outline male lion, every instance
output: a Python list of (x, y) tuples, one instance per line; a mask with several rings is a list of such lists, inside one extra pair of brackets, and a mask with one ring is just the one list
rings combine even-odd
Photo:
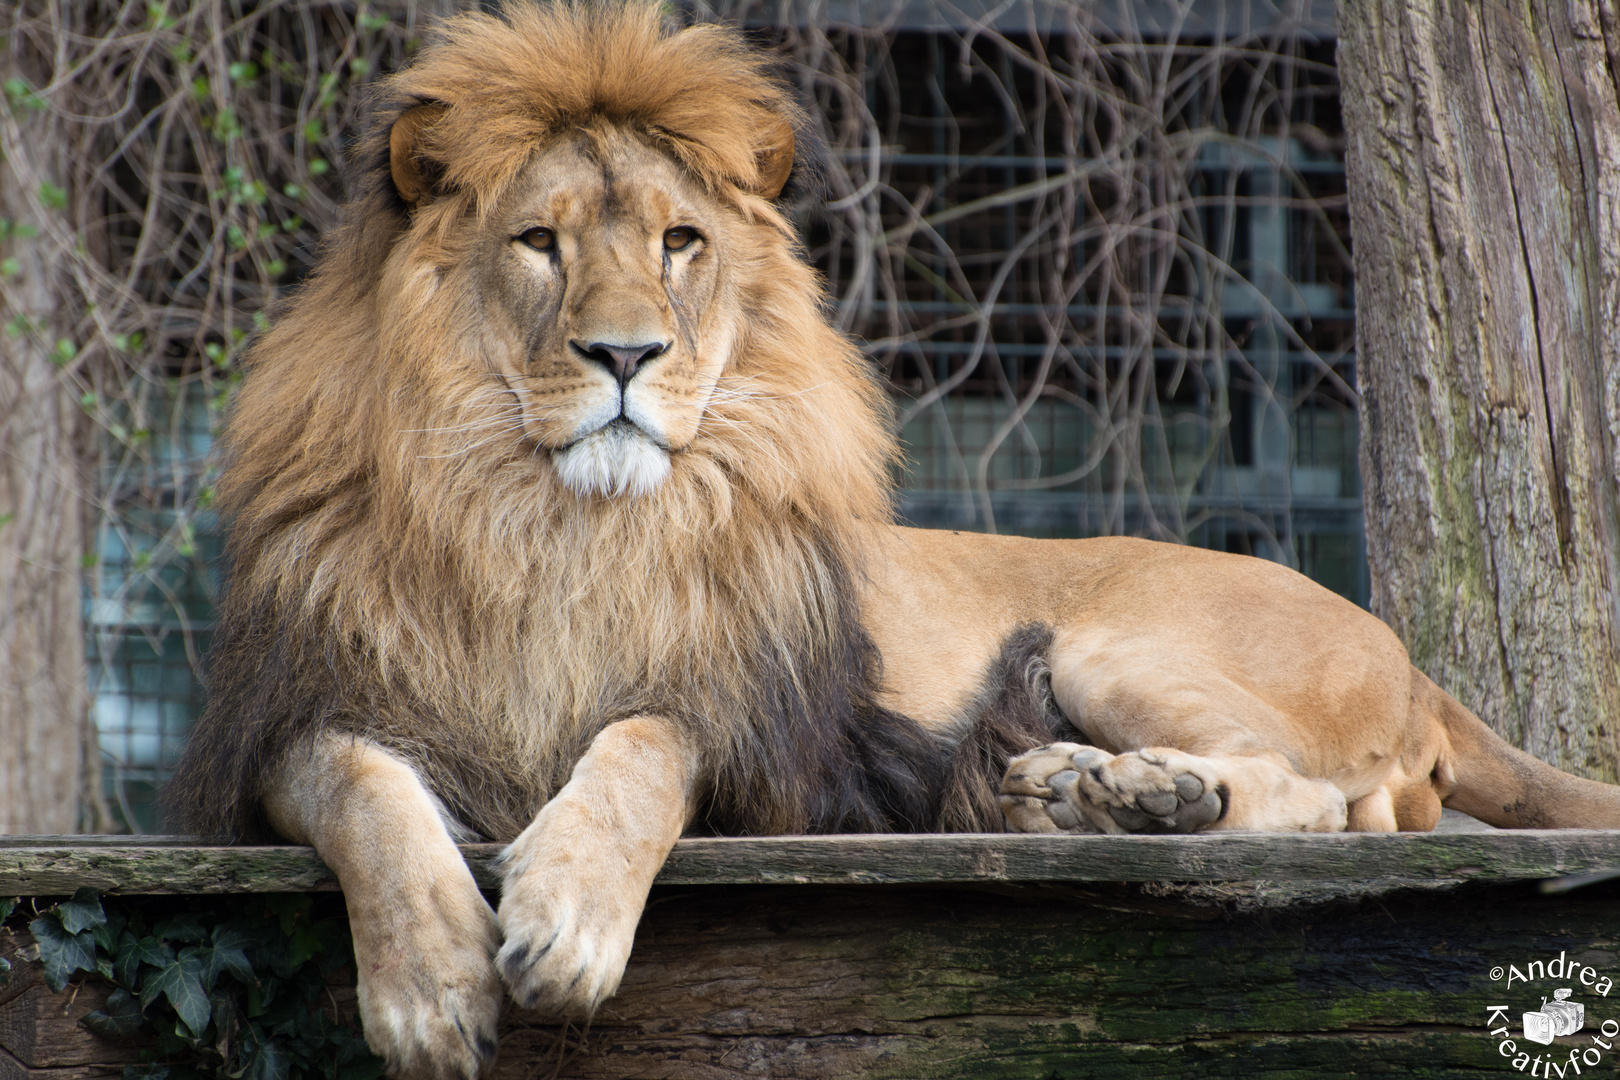
[[(691, 827), (730, 833), (993, 829), (1044, 831), (1429, 829), (1447, 804), (1502, 826), (1620, 826), (1620, 789), (1567, 776), (1509, 747), (1420, 673), (1381, 622), (1287, 569), (1259, 560), (1135, 540), (1043, 541), (902, 529), (891, 524), (890, 467), (896, 453), (883, 393), (854, 346), (826, 323), (821, 288), (775, 203), (795, 180), (797, 109), (760, 54), (721, 26), (667, 30), (653, 4), (532, 7), (452, 19), (411, 67), (388, 82), (377, 129), (362, 148), (367, 185), (314, 275), (255, 349), (231, 417), (221, 497), (233, 519), (231, 588), (219, 616), (210, 705), (171, 790), (184, 822), (203, 833), (312, 843), (340, 879), (351, 912), (365, 1034), (396, 1075), (473, 1077), (493, 1058), (501, 981), (522, 1004), (584, 1015), (617, 988), (649, 885), (675, 840)], [(498, 916), (481, 896), (454, 843), (474, 836), (510, 842)]]

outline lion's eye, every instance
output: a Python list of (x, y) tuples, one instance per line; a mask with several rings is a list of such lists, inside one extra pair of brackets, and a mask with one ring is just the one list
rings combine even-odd
[(552, 251), (556, 246), (556, 237), (552, 230), (540, 226), (529, 230), (521, 235), (521, 239), (532, 248), (541, 251)]
[(676, 227), (668, 229), (664, 234), (663, 240), (666, 250), (673, 251), (679, 251), (688, 248), (698, 237), (697, 231), (689, 227)]

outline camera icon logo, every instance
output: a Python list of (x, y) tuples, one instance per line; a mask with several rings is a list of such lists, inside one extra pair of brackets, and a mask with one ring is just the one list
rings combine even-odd
[(1567, 1000), (1573, 991), (1569, 987), (1554, 990), (1554, 1000), (1549, 1002), (1543, 997), (1541, 1010), (1523, 1013), (1523, 1036), (1526, 1040), (1548, 1046), (1554, 1038), (1573, 1034), (1581, 1030), (1584, 1024), (1584, 1004)]

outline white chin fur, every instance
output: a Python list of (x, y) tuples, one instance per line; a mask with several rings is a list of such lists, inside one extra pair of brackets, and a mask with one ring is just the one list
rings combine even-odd
[(624, 495), (634, 498), (653, 493), (672, 472), (668, 453), (646, 438), (640, 431), (621, 423), (612, 423), (585, 437), (566, 449), (553, 453), (553, 461), (565, 486), (581, 496), (598, 495), (612, 497)]

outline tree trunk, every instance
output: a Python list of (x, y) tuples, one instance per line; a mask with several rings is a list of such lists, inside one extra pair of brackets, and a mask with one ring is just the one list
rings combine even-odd
[(1544, 759), (1588, 776), (1620, 780), (1620, 629), (1617, 625), (1620, 505), (1615, 484), (1620, 405), (1620, 33), (1613, 5), (1579, 0), (1340, 0), (1339, 46), (1356, 276), (1363, 475), (1373, 610), (1396, 629), (1420, 667), (1511, 741)]
[[(51, 357), (55, 337), (50, 282), (60, 269), (50, 255), (56, 247), (27, 238), (43, 224), (34, 186), (8, 164), (0, 166), (0, 216), (12, 237), (0, 246), (0, 255), (10, 258), (0, 282), (0, 320), (8, 324), (0, 339), (0, 833), (66, 833), (79, 831), (85, 809), (98, 805), (98, 760), (89, 715), (81, 582), (82, 560), (89, 547), (90, 472), (85, 458), (90, 431), (69, 382)], [(8, 137), (46, 138), (46, 122), (0, 106), (0, 123), (13, 128)]]

